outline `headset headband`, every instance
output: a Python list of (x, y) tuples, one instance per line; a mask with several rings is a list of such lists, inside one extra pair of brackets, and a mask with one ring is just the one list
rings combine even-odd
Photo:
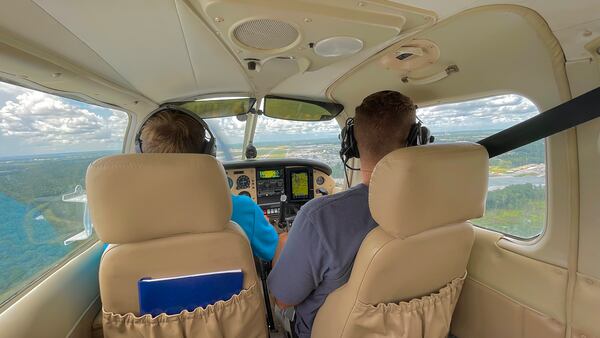
[(137, 153), (143, 153), (143, 147), (141, 138), (141, 134), (144, 127), (148, 120), (153, 116), (163, 111), (172, 111), (183, 114), (189, 116), (202, 125), (209, 138), (205, 140), (205, 144), (203, 149), (201, 153), (216, 156), (216, 141), (214, 136), (205, 121), (196, 114), (184, 108), (174, 105), (165, 105), (160, 107), (159, 107), (148, 114), (141, 123), (135, 138), (135, 149)]

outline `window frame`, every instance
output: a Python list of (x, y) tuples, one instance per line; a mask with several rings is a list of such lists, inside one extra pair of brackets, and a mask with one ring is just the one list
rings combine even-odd
[[(25, 296), (32, 290), (57, 271), (100, 241), (96, 236), (95, 229), (93, 235), (79, 243), (78, 247), (64, 256), (54, 263), (44, 269), (40, 270), (37, 275), (17, 288), (17, 291), (10, 295), (5, 299), (0, 301), (0, 314), (1, 314)], [(0, 82), (29, 90), (40, 92), (58, 97), (63, 99), (67, 99), (94, 106), (105, 108), (118, 110), (127, 115), (127, 122), (122, 139), (120, 149), (120, 154), (126, 153), (130, 139), (130, 135), (136, 134), (131, 132), (137, 116), (127, 109), (122, 107), (104, 102), (98, 101), (86, 96), (80, 96), (74, 93), (58, 91), (39, 86), (32, 86), (15, 82), (0, 77)], [(77, 244), (68, 244), (72, 246)]]
[(68, 254), (55, 263), (44, 270), (37, 276), (33, 278), (22, 286), (14, 293), (0, 303), (0, 314), (1, 314), (26, 295), (45, 280), (87, 250), (100, 241), (96, 236), (93, 236), (84, 241), (79, 247)]

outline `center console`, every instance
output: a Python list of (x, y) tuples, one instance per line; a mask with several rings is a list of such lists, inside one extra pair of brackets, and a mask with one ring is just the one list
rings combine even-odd
[(280, 196), (285, 193), (285, 168), (270, 168), (268, 169), (256, 169), (256, 176), (257, 202), (259, 205), (277, 203), (280, 201)]
[(274, 168), (256, 169), (256, 184), (257, 202), (261, 207), (266, 215), (274, 222), (278, 220), (280, 214), (281, 196), (285, 194), (287, 204), (302, 204), (310, 200), (314, 197), (313, 179), (313, 169), (309, 167), (292, 167), (290, 168), (280, 167)]
[[(233, 195), (246, 195), (258, 204), (273, 225), (278, 225), (281, 206), (285, 208), (285, 218), (292, 218), (303, 204), (316, 197), (332, 193), (336, 183), (331, 177), (331, 168), (320, 161), (304, 159), (261, 159), (258, 160), (232, 161), (224, 163), (230, 189)], [(281, 199), (285, 195), (286, 202), (282, 204)]]

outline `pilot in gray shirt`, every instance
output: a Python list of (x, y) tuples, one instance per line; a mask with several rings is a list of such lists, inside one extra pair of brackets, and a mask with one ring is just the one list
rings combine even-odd
[(278, 301), (287, 304), (296, 304), (296, 332), (299, 337), (310, 337), (312, 324), (318, 310), (329, 293), (346, 283), (350, 276), (355, 256), (365, 236), (377, 225), (371, 216), (368, 206), (368, 186), (361, 184), (344, 192), (313, 200), (302, 207), (295, 220), (284, 249), (268, 279), (270, 291)]
[[(395, 91), (383, 91), (368, 96), (356, 110), (356, 116), (353, 127), (353, 140), (357, 145), (348, 157), (358, 157), (360, 151), (362, 183), (346, 191), (337, 194), (314, 199), (303, 206), (297, 215), (286, 243), (268, 278), (268, 285), (277, 305), (283, 308), (294, 306), (296, 311), (295, 324), (295, 331), (299, 338), (310, 337), (313, 322), (318, 311), (328, 295), (348, 281), (356, 255), (363, 240), (370, 231), (377, 226), (371, 215), (368, 204), (368, 186), (373, 169), (379, 160), (392, 151), (409, 144), (409, 136), (414, 128), (416, 115), (415, 106), (409, 98)], [(347, 143), (342, 145), (342, 151), (347, 147)]]

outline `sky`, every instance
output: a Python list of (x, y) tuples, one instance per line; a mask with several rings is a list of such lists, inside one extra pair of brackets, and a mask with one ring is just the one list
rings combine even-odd
[(121, 150), (128, 119), (126, 113), (115, 110), (96, 106), (0, 82), (0, 157), (37, 154), (104, 150)]
[[(116, 110), (96, 106), (0, 82), (0, 157), (52, 153), (106, 150), (120, 150), (128, 120), (127, 114)], [(418, 109), (418, 115), (433, 132), (491, 129), (504, 129), (537, 114), (537, 109), (529, 100), (517, 95), (503, 95), (465, 102), (442, 105)], [(278, 120), (259, 115), (255, 137), (255, 144), (262, 142), (287, 141), (330, 138), (337, 137), (339, 130), (336, 121), (316, 122), (302, 122)], [(224, 140), (228, 144), (239, 144), (243, 139), (245, 122), (238, 121), (235, 117), (207, 120), (217, 138)]]
[(512, 94), (508, 94), (469, 101), (440, 105), (431, 107), (419, 108), (417, 112), (420, 118), (433, 132), (479, 130), (497, 130), (504, 129), (525, 120), (538, 114), (538, 109), (531, 101), (524, 97)]

